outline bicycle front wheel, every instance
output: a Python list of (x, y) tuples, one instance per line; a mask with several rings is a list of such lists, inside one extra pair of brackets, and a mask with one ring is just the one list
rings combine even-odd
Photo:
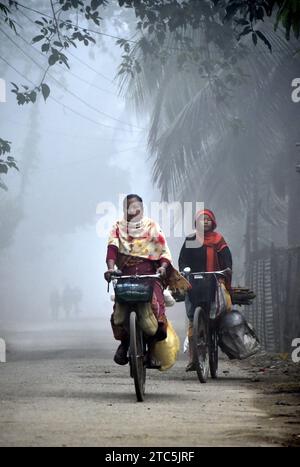
[(130, 317), (130, 359), (131, 373), (134, 380), (137, 401), (141, 402), (144, 400), (145, 392), (146, 373), (146, 369), (144, 361), (144, 346), (143, 333), (138, 324), (137, 320), (137, 316), (135, 312), (131, 312)]
[(210, 330), (209, 335), (209, 361), (210, 373), (212, 378), (215, 379), (218, 377), (218, 336), (215, 323), (213, 320), (210, 320), (210, 324), (209, 326)]
[(209, 358), (208, 327), (208, 320), (206, 316), (205, 312), (201, 307), (197, 307), (195, 311), (193, 323), (193, 336), (192, 340), (193, 344), (193, 360), (200, 383), (206, 383), (208, 377), (209, 367)]

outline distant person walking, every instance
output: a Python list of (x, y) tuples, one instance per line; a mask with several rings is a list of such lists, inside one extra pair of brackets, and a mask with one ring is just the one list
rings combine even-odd
[(72, 311), (73, 303), (73, 295), (71, 287), (68, 285), (67, 284), (64, 288), (62, 295), (62, 302), (65, 314), (65, 318), (68, 319), (69, 319), (71, 311)]

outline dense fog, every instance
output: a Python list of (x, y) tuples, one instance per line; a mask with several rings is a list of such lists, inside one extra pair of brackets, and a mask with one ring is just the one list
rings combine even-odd
[[(67, 322), (99, 318), (108, 323), (112, 305), (104, 281), (107, 235), (100, 236), (98, 229), (104, 202), (119, 206), (123, 195), (134, 192), (142, 196), (146, 205), (166, 198), (161, 181), (153, 170), (154, 159), (149, 150), (149, 130), (158, 95), (146, 96), (143, 109), (138, 111), (117, 76), (123, 52), (115, 38), (131, 35), (135, 29), (134, 13), (130, 10), (120, 17), (114, 2), (103, 24), (103, 32), (96, 45), (81, 46), (67, 53), (71, 67), (70, 71), (62, 65), (51, 68), (47, 80), (52, 89), (47, 102), (39, 95), (35, 104), (18, 105), (10, 83), (25, 84), (39, 83), (48, 61), (40, 52), (39, 46), (30, 43), (36, 32), (33, 12), (20, 9), (16, 14), (22, 37), (15, 36), (4, 22), (0, 29), (0, 77), (6, 89), (6, 102), (0, 102), (1, 136), (12, 143), (11, 155), (16, 159), (20, 172), (11, 170), (4, 176), (8, 191), (0, 190), (1, 229), (0, 234), (1, 263), (0, 268), (1, 311), (0, 322), (3, 328), (9, 324), (52, 323), (56, 320)], [(209, 194), (200, 175), (204, 173), (211, 177), (206, 160), (199, 170), (199, 178), (179, 180), (178, 191), (171, 191), (169, 201), (204, 202), (205, 206), (214, 209), (222, 232), (232, 250), (234, 265), (234, 284), (245, 282), (245, 255), (248, 215), (256, 226), (257, 242), (262, 247), (274, 244), (279, 247), (287, 245), (292, 206), (288, 207), (288, 199), (298, 200), (298, 184), (291, 196), (286, 188), (281, 190), (291, 171), (296, 178), (295, 166), (298, 156), (295, 119), (296, 105), (291, 102), (291, 81), (295, 74), (295, 58), (291, 53), (292, 45), (285, 46), (277, 37), (273, 58), (269, 58), (267, 49), (260, 45), (244, 63), (246, 72), (253, 68), (249, 81), (233, 98), (232, 120), (240, 118), (248, 130), (239, 133), (236, 139), (216, 130), (212, 123), (217, 117), (208, 94), (198, 117), (204, 133), (211, 124), (211, 132), (206, 135), (206, 141), (217, 142), (223, 137), (220, 147), (216, 144), (215, 154), (223, 150), (223, 178), (215, 167), (216, 178), (211, 178)], [(191, 72), (186, 80), (181, 72), (169, 72), (171, 76), (164, 97), (180, 106), (180, 78), (190, 93), (204, 81)], [(160, 134), (166, 127), (174, 109), (169, 106), (158, 119), (157, 144), (160, 158)], [(253, 111), (251, 95), (259, 99), (259, 92), (269, 95), (275, 109), (258, 106)], [(176, 266), (184, 234), (180, 237), (168, 239)], [(291, 157), (289, 164), (285, 167), (279, 154), (286, 151), (284, 145), (288, 138)], [(279, 93), (287, 103), (270, 125), (270, 114), (280, 108)], [(166, 149), (166, 158), (172, 154), (172, 144), (180, 145), (182, 136), (179, 132)], [(259, 156), (264, 151), (264, 161), (255, 165), (255, 170), (244, 162)], [(245, 193), (238, 184), (248, 170), (252, 191), (244, 183)], [(264, 72), (262, 62), (270, 72), (269, 84), (265, 90), (262, 80)], [(61, 299), (60, 313), (54, 317), (51, 303)], [(153, 67), (147, 63), (144, 70), (153, 74), (153, 80), (160, 78)], [(47, 3), (31, 1), (29, 5), (47, 10)], [(197, 145), (198, 135), (191, 134), (190, 145)], [(262, 142), (263, 125), (269, 133)], [(285, 178), (284, 184), (277, 176), (281, 173)], [(170, 162), (170, 181), (174, 165)], [(270, 188), (273, 182), (280, 190)], [(288, 125), (290, 134), (283, 134)], [(244, 103), (241, 95), (249, 96)], [(64, 306), (63, 300), (73, 303)], [(165, 173), (165, 186), (169, 183)], [(281, 124), (282, 133), (277, 131)], [(236, 159), (229, 160), (236, 153)]]

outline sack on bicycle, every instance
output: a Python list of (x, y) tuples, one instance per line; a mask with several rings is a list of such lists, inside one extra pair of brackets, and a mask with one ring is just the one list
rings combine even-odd
[[(139, 324), (144, 333), (148, 336), (154, 336), (158, 329), (158, 323), (157, 319), (154, 314), (152, 308), (151, 303), (137, 303), (136, 308), (137, 316)], [(115, 303), (113, 317), (113, 321), (115, 326), (123, 326), (128, 318), (129, 314), (129, 305), (124, 303)]]
[(161, 341), (155, 343), (152, 350), (152, 356), (155, 360), (159, 361), (161, 365), (159, 369), (161, 371), (165, 371), (172, 367), (175, 363), (177, 359), (180, 348), (180, 341), (178, 336), (171, 322), (168, 319), (167, 324), (167, 338)]
[(260, 349), (259, 341), (251, 325), (246, 320), (244, 316), (238, 310), (232, 310), (232, 313), (225, 313), (221, 316), (218, 329), (219, 341), (219, 345), (222, 351), (231, 359), (239, 359), (241, 360), (249, 357), (257, 353)]

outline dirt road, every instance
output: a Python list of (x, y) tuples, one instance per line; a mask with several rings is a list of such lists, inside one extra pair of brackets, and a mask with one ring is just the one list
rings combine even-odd
[(200, 385), (194, 373), (184, 373), (185, 360), (181, 359), (172, 369), (164, 373), (154, 370), (148, 371), (146, 401), (140, 404), (135, 401), (133, 382), (129, 377), (127, 367), (119, 367), (111, 361), (113, 349), (93, 348), (82, 349), (71, 348), (54, 350), (18, 351), (9, 353), (9, 363), (0, 365), (0, 446), (177, 446), (269, 446), (298, 445), (300, 440), (300, 413), (299, 366), (276, 358), (271, 359), (265, 355), (241, 363), (221, 362), (220, 379)]

